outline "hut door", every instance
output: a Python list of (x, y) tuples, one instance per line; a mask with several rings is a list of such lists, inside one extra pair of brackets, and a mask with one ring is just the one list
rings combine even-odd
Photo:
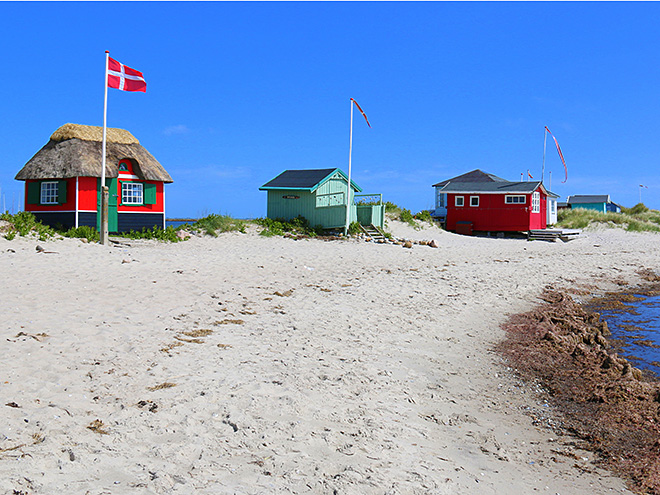
[[(118, 232), (118, 213), (117, 209), (118, 201), (118, 178), (106, 178), (106, 184), (109, 189), (108, 221), (108, 232)], [(100, 191), (100, 178), (97, 182), (98, 191), (97, 196), (97, 211), (100, 211), (101, 192)], [(97, 215), (97, 230), (100, 230), (100, 215)]]

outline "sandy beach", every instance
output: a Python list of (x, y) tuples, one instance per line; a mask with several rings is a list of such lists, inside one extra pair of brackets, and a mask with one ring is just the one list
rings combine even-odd
[(122, 246), (106, 247), (70, 239), (41, 242), (33, 238), (0, 239), (2, 339), (0, 450), (0, 492), (14, 494), (185, 494), (335, 493), (340, 494), (582, 494), (627, 493), (625, 482), (593, 464), (595, 454), (580, 449), (569, 435), (557, 436), (542, 423), (552, 420), (552, 411), (534, 384), (522, 383), (493, 348), (505, 337), (501, 326), (509, 316), (535, 307), (544, 288), (583, 288), (596, 293), (642, 282), (637, 271), (660, 266), (659, 236), (610, 230), (584, 232), (568, 244), (460, 236), (432, 228), (418, 230), (390, 221), (392, 234), (412, 239), (435, 239), (440, 247), (380, 245), (362, 241), (298, 240), (260, 237), (255, 231), (194, 238), (177, 244), (127, 240)]

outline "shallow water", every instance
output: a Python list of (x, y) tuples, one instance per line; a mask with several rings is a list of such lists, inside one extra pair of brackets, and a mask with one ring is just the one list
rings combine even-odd
[(616, 310), (600, 309), (601, 316), (607, 323), (616, 346), (620, 347), (619, 354), (629, 360), (636, 367), (653, 372), (656, 376), (660, 377), (660, 296), (652, 296), (636, 295), (636, 299), (632, 301), (624, 301), (624, 311)]

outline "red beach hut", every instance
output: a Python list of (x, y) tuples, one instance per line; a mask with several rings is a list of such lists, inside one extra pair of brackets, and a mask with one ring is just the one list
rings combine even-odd
[[(25, 181), (25, 210), (34, 214), (37, 219), (48, 225), (65, 229), (82, 226), (93, 226), (99, 228), (97, 214), (100, 199), (102, 128), (75, 124), (65, 124), (54, 132), (47, 144), (29, 160), (14, 179)], [(122, 129), (107, 128), (106, 183), (110, 190), (109, 215), (109, 232), (124, 232), (155, 227), (165, 228), (165, 200), (164, 185), (174, 181), (161, 165), (138, 141), (130, 132)]]
[(435, 184), (438, 196), (442, 193), (446, 209), (446, 229), (460, 233), (469, 234), (475, 231), (492, 232), (526, 232), (547, 227), (547, 199), (549, 194), (541, 181), (511, 182), (478, 170)]

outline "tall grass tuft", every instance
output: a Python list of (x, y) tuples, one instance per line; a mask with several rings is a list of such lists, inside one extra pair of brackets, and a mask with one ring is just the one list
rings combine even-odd
[(576, 229), (585, 229), (593, 225), (601, 225), (614, 228), (618, 227), (633, 232), (660, 232), (660, 211), (652, 210), (640, 203), (632, 208), (623, 208), (621, 213), (608, 212), (604, 213), (592, 210), (582, 208), (572, 209), (565, 209), (558, 212), (557, 227)]
[(235, 231), (245, 233), (246, 223), (245, 221), (233, 218), (228, 215), (211, 214), (207, 216), (199, 219), (189, 227), (194, 231), (200, 231), (215, 237), (220, 233)]

